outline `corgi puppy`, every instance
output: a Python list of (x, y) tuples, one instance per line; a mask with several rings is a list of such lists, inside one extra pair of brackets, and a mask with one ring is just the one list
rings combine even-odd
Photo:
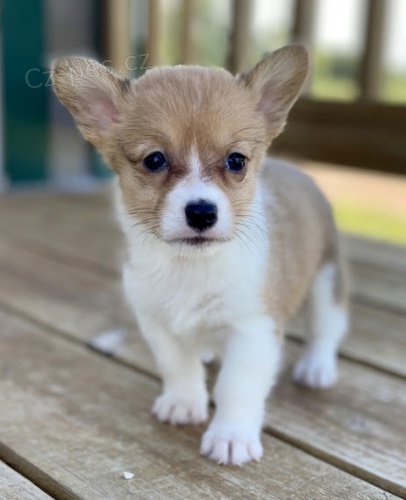
[(151, 68), (138, 80), (121, 79), (108, 68), (88, 59), (72, 57), (56, 61), (53, 68), (55, 90), (60, 100), (72, 113), (84, 137), (98, 149), (118, 176), (117, 204), (119, 219), (128, 243), (128, 258), (123, 271), (124, 288), (140, 329), (151, 349), (163, 381), (163, 390), (151, 410), (159, 421), (174, 424), (198, 424), (207, 420), (209, 398), (205, 383), (204, 353), (217, 354), (221, 359), (221, 368), (214, 390), (215, 414), (201, 442), (201, 453), (221, 464), (241, 464), (261, 458), (263, 451), (260, 438), (267, 396), (275, 382), (280, 364), (283, 334), (286, 321), (309, 295), (313, 320), (310, 339), (304, 355), (294, 368), (296, 382), (315, 388), (328, 388), (337, 378), (337, 347), (347, 330), (347, 300), (337, 232), (329, 204), (310, 178), (295, 168), (265, 157), (268, 147), (284, 128), (288, 114), (308, 74), (308, 56), (305, 47), (295, 45), (282, 48), (268, 55), (247, 73), (234, 76), (224, 69), (184, 66)]

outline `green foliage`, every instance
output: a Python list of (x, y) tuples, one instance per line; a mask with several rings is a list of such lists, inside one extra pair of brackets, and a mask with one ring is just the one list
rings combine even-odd
[(368, 206), (345, 202), (337, 201), (334, 204), (334, 210), (337, 222), (339, 226), (343, 231), (359, 235), (370, 237), (395, 243), (406, 244), (406, 215), (390, 213), (381, 208), (376, 208), (372, 206)]
[[(218, 14), (223, 10), (212, 0), (195, 0), (192, 22), (194, 57), (197, 64), (205, 66), (224, 66), (228, 46), (229, 20), (225, 17)], [(181, 2), (170, 2), (167, 8), (166, 16), (167, 18), (167, 33), (165, 39), (165, 62), (168, 64), (178, 64), (180, 57), (179, 47), (181, 39)]]
[[(357, 98), (359, 93), (357, 78), (357, 66), (359, 62), (357, 58), (338, 54), (338, 55), (317, 51), (313, 57), (313, 76), (311, 88), (311, 92), (314, 97), (322, 99), (347, 100), (353, 100)], [(381, 100), (385, 102), (394, 103), (406, 103), (406, 72), (386, 70), (383, 77), (383, 84)]]
[(399, 103), (406, 104), (406, 72), (386, 72), (384, 79), (383, 88), (383, 99), (388, 102), (393, 103)]

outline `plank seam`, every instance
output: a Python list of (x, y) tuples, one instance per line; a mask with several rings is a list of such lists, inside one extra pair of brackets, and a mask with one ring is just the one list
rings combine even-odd
[(156, 380), (160, 380), (160, 378), (151, 371), (146, 370), (124, 359), (108, 354), (106, 354), (90, 345), (72, 336), (64, 331), (51, 326), (46, 323), (16, 309), (12, 306), (0, 302), (0, 310), (13, 315), (44, 330), (48, 335), (56, 335), (60, 338), (66, 341), (72, 345), (79, 346), (92, 353), (96, 356), (111, 360), (115, 363), (128, 369), (147, 376)]
[(319, 459), (337, 468), (371, 484), (387, 492), (398, 496), (401, 498), (406, 499), (406, 489), (401, 485), (394, 483), (372, 473), (367, 470), (350, 463), (338, 457), (311, 445), (311, 443), (303, 441), (288, 434), (273, 428), (268, 425), (265, 425), (264, 430), (270, 436), (275, 437), (314, 457)]
[(14, 234), (14, 233), (2, 229), (3, 234), (6, 233), (10, 243), (14, 242), (18, 245), (23, 245), (26, 250), (35, 255), (45, 256), (51, 258), (54, 262), (66, 265), (73, 265), (78, 269), (82, 270), (82, 269), (95, 274), (100, 274), (104, 277), (110, 279), (114, 279), (120, 276), (119, 271), (107, 265), (103, 265), (91, 259), (80, 257), (77, 255), (70, 254), (63, 250), (57, 250), (40, 242)]
[(54, 499), (67, 500), (81, 500), (79, 496), (75, 495), (72, 491), (64, 487), (54, 479), (42, 470), (0, 441), (0, 459), (10, 467), (22, 476)]
[(352, 301), (361, 305), (370, 307), (379, 310), (377, 311), (389, 312), (404, 316), (406, 312), (406, 308), (392, 304), (393, 303), (379, 301), (373, 298), (372, 298), (355, 292), (351, 294), (351, 301)]

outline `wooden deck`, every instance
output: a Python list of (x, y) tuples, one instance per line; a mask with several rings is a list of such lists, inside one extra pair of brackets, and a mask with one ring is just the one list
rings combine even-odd
[[(269, 400), (264, 437), (265, 456), (261, 462), (243, 467), (221, 467), (199, 456), (198, 449), (203, 427), (172, 427), (155, 422), (150, 415), (150, 407), (159, 390), (159, 382), (147, 348), (137, 335), (120, 298), (118, 249), (120, 236), (114, 226), (105, 196), (41, 196), (0, 198), (0, 499), (8, 499), (133, 499), (387, 499), (406, 496), (406, 250), (352, 239), (346, 240), (353, 274), (353, 332), (342, 348), (340, 384), (331, 391), (314, 392), (296, 387), (291, 383), (290, 368), (300, 349), (300, 321), (293, 326), (286, 347), (286, 367), (275, 391)], [(117, 329), (128, 331), (128, 335), (116, 352), (109, 356), (88, 346), (100, 333)], [(131, 481), (121, 478), (125, 470), (135, 474)]]

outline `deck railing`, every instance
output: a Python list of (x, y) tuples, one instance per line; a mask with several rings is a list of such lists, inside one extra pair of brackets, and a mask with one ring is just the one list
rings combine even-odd
[[(65, 173), (88, 175), (92, 179), (104, 174), (103, 168), (84, 147), (79, 135), (75, 133), (67, 111), (62, 109), (51, 94), (48, 63), (51, 57), (79, 52), (110, 61), (123, 75), (128, 69), (145, 64), (141, 54), (148, 54), (147, 67), (164, 63), (161, 52), (166, 34), (164, 19), (165, 0), (84, 0), (78, 3), (62, 0), (58, 3), (31, 0), (28, 18), (26, 0), (14, 0), (4, 3), (0, 18), (0, 48), (4, 77), (0, 96), (3, 146), (0, 158), (0, 169), (10, 183), (54, 181), (59, 175), (66, 186)], [(406, 174), (406, 106), (389, 105), (380, 101), (383, 85), (383, 48), (386, 35), (389, 2), (385, 0), (365, 0), (363, 47), (357, 71), (358, 98), (350, 102), (320, 101), (311, 96), (310, 85), (292, 111), (287, 129), (274, 143), (273, 151), (319, 161)], [(229, 0), (228, 46), (218, 47), (224, 55), (223, 64), (234, 73), (247, 69), (253, 44), (253, 16), (254, 0)], [(185, 64), (198, 63), (198, 38), (195, 27), (201, 5), (200, 0), (178, 0), (177, 62)], [(305, 43), (312, 52), (314, 44), (316, 0), (295, 0), (292, 4), (289, 40)], [(67, 159), (58, 153), (66, 142), (68, 128), (71, 154)], [(127, 57), (140, 57), (129, 65)]]
[[(387, 0), (367, 0), (365, 4), (363, 46), (357, 74), (358, 98), (352, 102), (320, 101), (307, 94), (298, 102), (292, 112), (287, 130), (274, 144), (273, 150), (282, 153), (288, 153), (309, 159), (395, 173), (406, 174), (406, 148), (404, 144), (406, 133), (406, 106), (390, 105), (379, 102), (382, 91), (383, 69), (383, 48), (388, 4)], [(229, 30), (229, 49), (224, 65), (234, 73), (247, 68), (247, 52), (250, 40), (253, 0), (231, 0), (232, 12)], [(315, 0), (295, 0), (293, 4), (290, 40), (305, 43), (312, 51), (315, 19)], [(149, 65), (161, 64), (159, 50), (162, 34), (160, 17), (162, 12), (163, 0), (149, 0), (148, 5), (148, 25), (149, 29), (146, 49), (149, 54)], [(110, 41), (113, 64), (119, 67), (124, 59), (124, 54), (130, 50), (128, 37), (126, 46), (123, 40), (128, 35), (121, 30), (122, 20), (128, 19), (132, 0), (106, 0), (108, 4), (120, 5), (121, 21), (111, 26)], [(182, 0), (181, 23), (182, 28), (180, 62), (186, 64), (199, 61), (193, 61), (193, 34), (191, 28), (195, 0)], [(122, 46), (122, 54), (117, 53), (117, 46)]]
[[(308, 96), (301, 99), (292, 111), (286, 132), (275, 143), (273, 149), (278, 152), (289, 152), (308, 159), (388, 172), (406, 174), (406, 149), (405, 145), (406, 129), (406, 107), (399, 105), (388, 105), (378, 101), (382, 94), (383, 68), (383, 50), (387, 14), (389, 3), (385, 0), (367, 0), (365, 4), (363, 46), (358, 71), (358, 85), (359, 91), (357, 101), (347, 102), (319, 101)], [(295, 0), (294, 5), (292, 37), (293, 41), (302, 41), (312, 48), (314, 12), (314, 0)]]

